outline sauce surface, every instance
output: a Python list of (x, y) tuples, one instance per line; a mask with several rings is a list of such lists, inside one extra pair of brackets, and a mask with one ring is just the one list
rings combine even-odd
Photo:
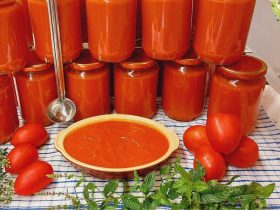
[(69, 155), (78, 160), (85, 163), (96, 166), (110, 168), (125, 168), (143, 165), (156, 160), (163, 156), (168, 149), (169, 144), (164, 135), (154, 129), (137, 123), (121, 121), (105, 121), (86, 126), (74, 131), (66, 136), (64, 143), (64, 148)]

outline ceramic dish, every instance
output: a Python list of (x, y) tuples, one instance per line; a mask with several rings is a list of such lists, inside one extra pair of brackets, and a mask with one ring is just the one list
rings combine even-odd
[[(94, 117), (79, 121), (70, 126), (66, 129), (58, 133), (57, 137), (55, 140), (55, 147), (66, 159), (72, 163), (75, 168), (84, 172), (92, 175), (99, 178), (129, 178), (133, 177), (133, 172), (136, 171), (140, 174), (145, 174), (158, 167), (165, 162), (172, 153), (178, 148), (179, 144), (179, 140), (176, 134), (171, 130), (167, 128), (161, 124), (152, 120), (140, 117), (129, 115), (113, 114), (105, 115)], [(122, 168), (116, 167), (117, 168), (111, 167), (102, 167), (89, 164), (80, 161), (72, 157), (66, 150), (64, 146), (64, 141), (68, 135), (86, 126), (98, 123), (106, 122), (107, 121), (114, 121), (129, 122), (138, 124), (143, 125), (157, 131), (164, 136), (168, 143), (167, 151), (159, 158), (151, 162), (133, 167)]]

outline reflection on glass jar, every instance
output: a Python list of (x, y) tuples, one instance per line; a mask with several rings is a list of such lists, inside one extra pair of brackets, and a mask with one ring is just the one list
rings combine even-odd
[(143, 48), (148, 56), (154, 59), (163, 60), (174, 60), (183, 57), (188, 50), (190, 42), (191, 23), (192, 7), (192, 0), (142, 0), (142, 30)]
[(254, 129), (256, 124), (259, 111), (260, 104), (261, 98), (265, 85), (266, 81), (264, 76), (267, 70), (266, 64), (262, 61), (256, 58), (249, 56), (242, 56), (240, 61), (231, 65), (218, 67), (212, 79), (211, 89), (209, 101), (208, 112), (208, 116), (214, 113), (220, 112), (221, 113), (229, 113), (237, 115), (241, 120), (243, 130), (245, 134), (250, 134)]
[(86, 0), (88, 37), (89, 47), (92, 54), (95, 58), (101, 61), (108, 62), (116, 63), (121, 62), (128, 58), (133, 52), (135, 44), (136, 28), (136, 18), (137, 0), (120, 0), (116, 1), (100, 0)]
[(21, 4), (19, 0), (2, 0), (0, 3), (0, 73), (10, 73), (18, 71), (26, 64), (28, 56), (28, 46), (26, 36), (26, 31), (23, 13)]
[(136, 49), (134, 53), (131, 58), (120, 64), (116, 64), (114, 68), (114, 81), (115, 103), (115, 109), (117, 113), (124, 114), (138, 115), (139, 116), (150, 118), (155, 114), (157, 109), (156, 104), (157, 89), (159, 68), (157, 63), (151, 59), (146, 56), (142, 49)]
[(10, 140), (12, 137), (19, 124), (18, 117), (15, 100), (14, 95), (13, 83), (12, 78), (10, 75), (0, 75), (0, 144), (3, 144)]
[[(77, 58), (81, 51), (82, 47), (81, 32), (81, 28), (80, 1), (76, 0), (57, 0), (60, 35), (62, 51), (63, 62), (71, 61)], [(52, 63), (53, 61), (52, 48), (48, 15), (47, 2), (44, 0), (28, 0), (29, 5), (31, 22), (35, 40), (35, 50), (41, 60)]]
[(107, 114), (110, 112), (110, 99), (109, 94), (110, 68), (109, 64), (104, 63), (97, 60), (93, 58), (88, 50), (83, 50), (81, 56), (76, 60), (72, 63), (69, 64), (65, 72), (66, 86), (66, 93), (69, 98), (76, 104), (77, 111), (74, 120), (77, 121), (86, 118), (98, 115)]
[(52, 124), (52, 122), (48, 119), (47, 114), (47, 107), (53, 100), (57, 98), (57, 91), (56, 86), (55, 73), (52, 64), (47, 64), (41, 61), (34, 52), (31, 52), (29, 58), (27, 65), (20, 71), (16, 75), (16, 80), (20, 102), (22, 117), (25, 122), (36, 122), (40, 123), (45, 126)]
[(202, 63), (198, 60), (196, 55), (192, 53), (189, 53), (182, 59), (171, 62), (164, 62), (163, 69), (163, 73), (162, 106), (164, 111), (167, 116), (173, 119), (180, 121), (189, 121), (194, 119), (202, 113), (204, 105), (206, 87), (207, 73), (207, 67)]
[(230, 64), (238, 60), (242, 55), (244, 51), (249, 30), (255, 4), (255, 0), (204, 0), (199, 3), (196, 25), (196, 30), (194, 40), (194, 47), (200, 59), (207, 63), (222, 64)]
[(27, 37), (28, 45), (32, 45), (34, 44), (33, 41), (33, 36), (31, 26), (29, 11), (28, 0), (21, 0), (22, 4), (22, 6), (24, 17), (26, 28)]

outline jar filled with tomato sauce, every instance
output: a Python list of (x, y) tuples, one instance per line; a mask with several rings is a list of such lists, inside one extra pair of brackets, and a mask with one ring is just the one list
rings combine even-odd
[(239, 61), (231, 65), (223, 66), (219, 66), (214, 74), (212, 79), (208, 110), (208, 117), (215, 113), (227, 113), (234, 114), (240, 118), (244, 134), (248, 134), (252, 133), (254, 129), (256, 124), (259, 111), (260, 103), (262, 95), (266, 82), (265, 75), (267, 70), (267, 66), (264, 62), (257, 58), (243, 55)]
[[(58, 0), (57, 2), (60, 36), (62, 51), (62, 57), (64, 63), (75, 59), (79, 56), (82, 49), (81, 24), (81, 19), (80, 0)], [(35, 50), (41, 60), (49, 63), (53, 63), (53, 56), (50, 29), (48, 13), (47, 2), (46, 0), (28, 0), (30, 13), (31, 22), (34, 35), (35, 43)]]
[(207, 74), (207, 67), (202, 62), (198, 60), (196, 55), (193, 53), (189, 53), (182, 59), (177, 60), (170, 62), (164, 62), (163, 67), (162, 102), (162, 106), (165, 113), (169, 118), (180, 121), (188, 121), (192, 120), (196, 118), (201, 114), (203, 110), (206, 90)]
[(153, 60), (146, 56), (143, 50), (138, 47), (133, 54), (131, 58), (130, 58), (124, 62), (115, 65), (114, 70), (114, 85), (115, 105), (115, 109), (117, 113), (124, 114), (128, 114), (140, 116), (150, 118), (156, 113), (157, 108), (156, 103), (157, 91), (158, 79), (159, 67), (156, 61)]
[(5, 143), (11, 139), (15, 131), (18, 127), (19, 123), (16, 105), (14, 94), (13, 81), (11, 76), (7, 74), (0, 75), (0, 144), (4, 144)]
[(30, 52), (28, 64), (20, 71), (15, 75), (18, 91), (19, 98), (21, 109), (22, 117), (25, 122), (36, 122), (40, 123), (45, 126), (52, 124), (52, 123), (47, 116), (47, 107), (53, 100), (57, 98), (57, 93), (55, 75), (54, 69), (52, 65), (45, 63), (39, 59), (34, 51)]
[(199, 2), (196, 24), (196, 30), (194, 40), (194, 47), (200, 59), (207, 63), (222, 64), (230, 64), (240, 59), (243, 54), (245, 47), (255, 4), (255, 0), (204, 0)]
[(192, 0), (142, 0), (142, 30), (143, 48), (146, 54), (150, 57), (154, 59), (163, 60), (173, 60), (178, 59), (184, 56), (187, 52), (189, 47), (190, 41), (191, 24), (192, 6)]
[(2, 0), (0, 3), (0, 73), (10, 73), (18, 71), (26, 64), (28, 57), (28, 46), (26, 36), (26, 31), (23, 13), (22, 6), (20, 0)]
[(66, 92), (67, 96), (76, 104), (77, 111), (74, 120), (77, 121), (86, 118), (98, 115), (108, 114), (110, 111), (110, 98), (109, 94), (110, 78), (110, 65), (99, 61), (92, 57), (88, 50), (83, 50), (81, 56), (76, 60), (68, 65), (65, 73), (66, 87)]
[(87, 43), (88, 41), (87, 30), (87, 26), (86, 11), (86, 0), (80, 0), (81, 17), (81, 21), (82, 33), (82, 41), (83, 43)]
[(121, 62), (125, 60), (130, 57), (133, 52), (135, 46), (136, 26), (136, 20), (137, 0), (91, 0), (86, 0), (86, 6), (88, 33), (88, 42), (91, 53), (95, 58), (101, 61), (115, 63)]

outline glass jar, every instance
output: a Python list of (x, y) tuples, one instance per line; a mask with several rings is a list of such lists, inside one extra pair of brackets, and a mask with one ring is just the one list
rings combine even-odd
[(122, 63), (115, 65), (114, 70), (114, 81), (115, 109), (117, 113), (124, 114), (138, 115), (143, 117), (150, 118), (155, 114), (157, 109), (156, 104), (157, 89), (159, 68), (158, 63), (151, 59), (146, 56), (141, 48), (136, 49), (131, 58)]
[(57, 98), (57, 91), (56, 86), (55, 73), (52, 65), (44, 63), (39, 59), (34, 51), (30, 53), (28, 62), (26, 66), (20, 71), (15, 75), (17, 85), (19, 98), (21, 109), (22, 117), (25, 122), (36, 122), (40, 123), (45, 126), (52, 124), (52, 123), (47, 116), (47, 107), (53, 100)]
[(28, 45), (33, 45), (33, 37), (31, 25), (29, 11), (28, 0), (21, 0), (22, 4), (22, 6), (24, 17), (26, 28), (27, 37)]
[(18, 0), (2, 0), (0, 3), (0, 34), (1, 32), (0, 39), (0, 73), (10, 73), (18, 71), (26, 64), (28, 56), (28, 46), (26, 36), (26, 30), (24, 21), (24, 17), (22, 11), (21, 2)]
[(262, 95), (266, 82), (266, 80), (264, 76), (267, 70), (267, 65), (262, 61), (256, 58), (249, 56), (242, 56), (239, 62), (226, 66), (219, 66), (216, 71), (212, 79), (211, 89), (209, 101), (208, 112), (208, 116), (210, 116), (214, 113), (220, 112), (221, 113), (227, 113), (234, 114), (240, 118), (244, 134), (248, 134), (252, 133), (254, 129), (256, 124), (259, 111), (260, 103)]
[(180, 121), (188, 121), (192, 120), (196, 118), (201, 114), (203, 110), (206, 90), (207, 72), (207, 68), (202, 62), (198, 60), (196, 55), (193, 53), (189, 53), (184, 59), (177, 60), (170, 62), (164, 62), (163, 67), (163, 76), (162, 99), (162, 106), (165, 113), (169, 118)]
[(163, 60), (174, 60), (183, 57), (188, 50), (190, 43), (191, 22), (192, 8), (192, 0), (142, 0), (142, 30), (143, 48), (146, 54), (150, 57), (154, 59)]
[(110, 78), (110, 65), (96, 60), (93, 58), (88, 50), (83, 50), (81, 56), (76, 60), (68, 65), (65, 73), (66, 87), (66, 92), (67, 96), (76, 104), (77, 111), (74, 120), (77, 121), (86, 118), (98, 115), (106, 114), (110, 112), (110, 98), (109, 94)]
[(222, 64), (230, 64), (240, 59), (244, 51), (249, 30), (255, 4), (255, 0), (204, 0), (199, 3), (194, 42), (194, 47), (200, 59), (207, 63)]
[(136, 18), (137, 0), (119, 0), (115, 1), (101, 0), (86, 0), (87, 17), (88, 25), (88, 36), (89, 48), (93, 56), (100, 61), (116, 63), (121, 62), (125, 60), (130, 57), (133, 52), (135, 46), (136, 26)]
[(4, 144), (5, 143), (11, 139), (16, 129), (18, 128), (19, 124), (18, 116), (17, 112), (13, 86), (12, 76), (6, 74), (4, 75), (0, 75), (0, 144)]
[[(58, 12), (59, 26), (60, 32), (60, 36), (62, 51), (63, 62), (71, 61), (77, 58), (82, 50), (81, 29), (80, 1), (76, 0), (57, 0)], [(40, 59), (49, 63), (53, 63), (53, 55), (52, 48), (48, 15), (47, 0), (28, 0), (30, 13), (31, 22), (34, 35), (35, 43), (35, 50)]]

